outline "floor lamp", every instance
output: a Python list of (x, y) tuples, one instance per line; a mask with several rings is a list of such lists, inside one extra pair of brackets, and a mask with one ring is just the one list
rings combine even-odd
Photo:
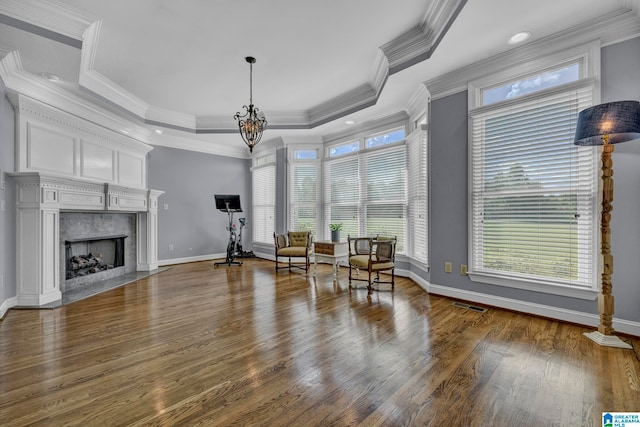
[(614, 183), (612, 177), (613, 173), (612, 156), (614, 149), (613, 144), (640, 139), (640, 103), (636, 101), (620, 101), (597, 105), (586, 109), (579, 113), (574, 144), (584, 146), (602, 145), (601, 161), (602, 193), (600, 228), (601, 226), (601, 244), (602, 268), (600, 290), (598, 298), (598, 307), (600, 322), (597, 331), (590, 332), (583, 334), (600, 345), (605, 346), (624, 348), (632, 347), (615, 335), (612, 325), (612, 320), (614, 312), (614, 298), (612, 294), (611, 276), (613, 272), (613, 257), (611, 253), (611, 239), (610, 224), (612, 207)]

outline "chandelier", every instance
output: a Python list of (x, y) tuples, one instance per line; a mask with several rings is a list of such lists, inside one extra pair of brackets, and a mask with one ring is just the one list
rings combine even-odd
[(244, 59), (249, 63), (250, 69), (250, 99), (249, 106), (244, 105), (244, 114), (238, 112), (234, 115), (234, 119), (238, 121), (239, 130), (242, 138), (252, 153), (253, 147), (258, 144), (267, 125), (267, 121), (262, 112), (259, 114), (259, 109), (254, 107), (252, 99), (252, 66), (257, 60), (253, 57), (248, 56)]

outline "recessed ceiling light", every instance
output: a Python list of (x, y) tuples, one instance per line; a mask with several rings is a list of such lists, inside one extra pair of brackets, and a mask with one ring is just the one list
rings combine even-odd
[(61, 79), (58, 75), (51, 73), (46, 72), (42, 72), (41, 71), (40, 76), (52, 82), (56, 82), (61, 80)]
[(160, 134), (164, 133), (163, 132), (163, 130), (161, 129), (155, 129), (155, 133)]
[(345, 124), (350, 125), (356, 124), (355, 123), (355, 121), (353, 120), (347, 120), (346, 119)]
[(509, 38), (508, 43), (510, 45), (522, 43), (523, 42), (530, 38), (531, 34), (530, 32), (526, 31), (524, 32), (520, 32), (515, 34)]

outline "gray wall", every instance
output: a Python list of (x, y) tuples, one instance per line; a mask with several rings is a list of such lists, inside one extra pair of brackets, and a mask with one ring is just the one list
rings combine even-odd
[[(612, 156), (614, 173), (614, 197), (611, 224), (612, 235), (611, 242), (614, 259), (614, 272), (612, 276), (613, 293), (615, 298), (615, 317), (640, 322), (640, 248), (640, 141), (632, 141), (616, 145)], [(621, 100), (640, 100), (640, 36), (625, 42), (602, 48), (602, 103)]]
[(287, 181), (288, 173), (288, 169), (287, 148), (283, 147), (276, 150), (276, 213), (274, 229), (274, 233), (284, 233), (288, 231), (287, 222), (288, 224), (288, 185)]
[(0, 80), (0, 168), (6, 181), (6, 189), (0, 189), (0, 199), (5, 201), (5, 211), (0, 210), (0, 305), (8, 298), (16, 297), (16, 274), (15, 267), (16, 263), (15, 222), (15, 208), (13, 184), (13, 180), (6, 175), (6, 172), (15, 172), (14, 129), (14, 121), (15, 117), (13, 108), (6, 97), (5, 84)]
[[(433, 101), (431, 105), (430, 167), (430, 283), (439, 285), (589, 313), (598, 313), (596, 301), (589, 301), (474, 282), (467, 277), (459, 274), (459, 264), (468, 264), (468, 146), (467, 93), (463, 92)], [(637, 192), (640, 187), (640, 141), (617, 145), (614, 155), (614, 167), (616, 182), (614, 208), (612, 219), (612, 250), (615, 261), (613, 288), (616, 299), (616, 318), (634, 321), (640, 321), (640, 248), (640, 199)], [(640, 66), (640, 37), (626, 42), (603, 48), (602, 53), (603, 74), (602, 79), (602, 101), (629, 99), (640, 100), (640, 79), (636, 76)], [(444, 273), (444, 264), (447, 260), (453, 263), (453, 273)]]
[[(250, 225), (243, 230), (243, 249), (251, 250), (251, 201), (250, 160), (233, 158), (172, 148), (156, 146), (148, 155), (148, 186), (152, 189), (166, 191), (159, 199), (158, 224), (158, 260), (165, 260), (203, 256), (225, 253), (229, 235), (225, 228), (228, 224), (228, 215), (215, 209), (214, 194), (239, 194), (244, 212), (234, 214), (234, 221), (239, 228), (238, 218), (246, 217)], [(173, 251), (168, 250), (169, 244), (173, 245)], [(168, 210), (164, 209), (164, 204), (168, 204)]]

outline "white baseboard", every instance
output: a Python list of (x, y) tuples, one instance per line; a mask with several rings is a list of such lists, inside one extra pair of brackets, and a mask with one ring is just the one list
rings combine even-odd
[(254, 248), (254, 255), (258, 258), (266, 259), (271, 261), (275, 261), (275, 255), (272, 253), (267, 254), (267, 253), (260, 252), (256, 252)]
[[(597, 327), (599, 323), (599, 315), (581, 312), (550, 306), (480, 293), (466, 290), (431, 284), (422, 280), (422, 282), (426, 283), (426, 287), (421, 284), (413, 277), (410, 277), (420, 286), (430, 293), (444, 296), (488, 305), (529, 314), (545, 317), (592, 327)], [(619, 332), (635, 336), (640, 336), (640, 322), (636, 322), (618, 319), (613, 318), (613, 323), (614, 329)]]
[(13, 297), (7, 299), (0, 304), (0, 320), (3, 319), (7, 311), (11, 308), (16, 306), (17, 304), (17, 297)]
[(172, 259), (158, 260), (158, 266), (163, 266), (194, 262), (214, 260), (225, 259), (226, 257), (226, 253), (219, 254), (213, 254), (205, 255), (190, 257), (176, 258)]

